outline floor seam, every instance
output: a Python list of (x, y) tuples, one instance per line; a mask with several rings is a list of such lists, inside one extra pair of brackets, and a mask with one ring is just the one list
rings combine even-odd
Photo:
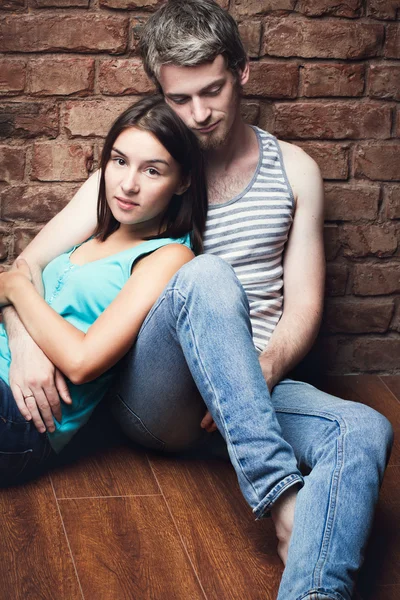
[(196, 569), (190, 556), (187, 548), (172, 512), (158, 479), (150, 460), (148, 455), (146, 453), (146, 457), (154, 478), (155, 478), (161, 494), (164, 500), (166, 506), (178, 535), (185, 553), (190, 564), (192, 568), (201, 590), (205, 599), (208, 600), (207, 596)]
[(66, 530), (63, 518), (61, 512), (58, 500), (53, 482), (50, 474), (49, 477), (54, 496), (56, 503), (57, 508), (61, 521), (62, 526), (68, 547), (73, 565), (81, 594), (83, 600), (85, 600), (83, 590), (78, 573), (71, 546)]
[(379, 378), (386, 388), (394, 398), (396, 402), (396, 403), (400, 404), (400, 401), (394, 393), (382, 378), (381, 376), (378, 376)]

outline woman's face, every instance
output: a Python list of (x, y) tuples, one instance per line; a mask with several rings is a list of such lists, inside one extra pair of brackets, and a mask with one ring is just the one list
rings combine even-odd
[(158, 232), (159, 223), (168, 206), (173, 194), (183, 192), (181, 169), (179, 165), (152, 133), (132, 127), (123, 131), (117, 138), (113, 146), (110, 158), (105, 171), (105, 185), (107, 202), (114, 217), (121, 225), (144, 235), (150, 235)]

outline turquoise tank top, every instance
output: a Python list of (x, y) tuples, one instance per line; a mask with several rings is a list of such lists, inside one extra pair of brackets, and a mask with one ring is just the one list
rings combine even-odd
[[(105, 309), (115, 298), (129, 278), (134, 264), (138, 259), (169, 243), (180, 243), (190, 247), (190, 234), (178, 239), (166, 238), (146, 241), (134, 247), (102, 259), (90, 262), (83, 265), (76, 265), (71, 262), (70, 256), (78, 246), (56, 258), (47, 265), (42, 274), (45, 293), (44, 298), (53, 309), (75, 327), (86, 333), (89, 328)], [(61, 402), (62, 414), (61, 423), (54, 419), (55, 431), (47, 434), (55, 452), (60, 452), (76, 433), (88, 420), (94, 409), (105, 394), (113, 376), (114, 367), (93, 381), (80, 385), (75, 385), (67, 381), (72, 400), (72, 406)], [(0, 377), (9, 385), (9, 370), (11, 359), (7, 336), (4, 326), (0, 323)]]

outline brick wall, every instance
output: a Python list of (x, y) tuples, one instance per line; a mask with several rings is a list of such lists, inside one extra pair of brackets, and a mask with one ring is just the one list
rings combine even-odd
[[(245, 90), (244, 111), (248, 120), (305, 149), (319, 164), (326, 183), (326, 223), (325, 234), (328, 265), (326, 311), (319, 345), (332, 372), (394, 372), (400, 369), (400, 278), (399, 274), (400, 164), (400, 0), (229, 0), (223, 3), (237, 19), (252, 62), (252, 77)], [(0, 261), (8, 265), (43, 225), (69, 200), (80, 184), (98, 164), (102, 138), (114, 118), (138, 95), (151, 91), (137, 55), (138, 34), (149, 13), (159, 6), (158, 0), (1, 0), (0, 5)]]

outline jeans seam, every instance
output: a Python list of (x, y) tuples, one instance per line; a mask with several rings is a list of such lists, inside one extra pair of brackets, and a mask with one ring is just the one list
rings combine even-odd
[[(240, 467), (241, 472), (248, 482), (257, 499), (259, 497), (258, 493), (252, 482), (248, 477), (242, 466), (241, 462), (236, 454), (236, 450), (231, 440), (227, 425), (222, 416), (218, 395), (216, 394), (203, 364), (200, 359), (196, 341), (191, 323), (189, 314), (184, 304), (181, 308), (185, 313), (191, 335), (194, 348), (196, 353), (196, 357), (211, 390), (215, 398), (219, 414), (224, 425), (225, 435), (229, 438), (230, 446), (235, 455), (237, 463)], [(180, 297), (182, 302), (186, 303), (186, 298), (178, 288), (173, 287), (166, 290), (165, 295), (169, 292), (176, 293)]]
[(339, 430), (339, 434), (337, 437), (336, 466), (332, 473), (328, 511), (324, 528), (319, 555), (314, 568), (313, 577), (313, 581), (317, 588), (321, 584), (322, 572), (328, 554), (327, 550), (330, 544), (333, 522), (335, 518), (340, 475), (343, 468), (344, 460), (344, 439), (347, 429), (345, 421), (330, 413), (325, 411), (320, 411), (288, 409), (276, 407), (276, 412), (288, 414), (294, 413), (325, 418), (338, 426)]
[(165, 446), (165, 442), (153, 434), (146, 426), (143, 422), (141, 418), (135, 413), (123, 399), (120, 394), (116, 394), (119, 400), (124, 406), (137, 420), (149, 436), (160, 444), (161, 444), (163, 449)]

